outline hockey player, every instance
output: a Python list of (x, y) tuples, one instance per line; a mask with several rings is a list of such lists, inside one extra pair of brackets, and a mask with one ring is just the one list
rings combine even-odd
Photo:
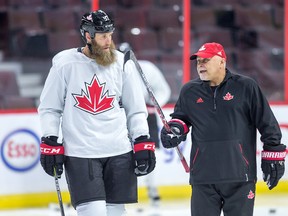
[[(146, 60), (138, 60), (138, 64), (139, 63), (147, 80), (151, 87), (159, 105), (162, 107), (169, 101), (171, 94), (171, 90), (169, 85), (159, 68), (151, 62)], [(143, 82), (142, 83), (142, 90), (144, 95), (147, 108), (148, 112), (148, 117), (147, 119), (149, 128), (149, 132), (153, 141), (155, 142), (156, 149), (159, 149), (159, 132), (157, 119), (156, 112), (147, 90)], [(158, 207), (160, 199), (160, 195), (155, 182), (155, 172), (153, 172), (146, 176), (145, 175), (148, 192), (148, 197), (152, 205), (153, 206)], [(119, 45), (119, 50), (124, 53), (132, 48), (128, 42), (124, 42)]]
[(174, 130), (174, 135), (162, 128), (161, 133), (161, 139), (164, 147), (169, 148), (177, 146), (185, 138), (191, 126), (192, 147), (190, 159), (190, 182), (192, 186), (191, 215), (196, 216), (210, 215), (219, 216), (223, 209), (224, 215), (243, 216), (253, 216), (255, 193), (255, 187), (257, 179), (256, 166), (256, 130), (258, 129), (261, 135), (261, 140), (264, 144), (263, 148), (261, 165), (264, 179), (270, 190), (274, 188), (284, 173), (284, 163), (286, 146), (281, 143), (282, 135), (278, 124), (265, 97), (256, 82), (250, 78), (230, 72), (226, 67), (226, 55), (222, 45), (213, 42), (204, 44), (198, 51), (189, 58), (196, 61), (199, 78), (191, 81), (183, 86), (173, 112), (169, 124)]
[(98, 10), (93, 12), (84, 14), (81, 21), (80, 29), (81, 35), (85, 43), (85, 47), (68, 49), (57, 54), (52, 61), (52, 65), (42, 92), (38, 109), (43, 134), (41, 146), (41, 164), (46, 173), (52, 176), (56, 175), (61, 176), (64, 164), (66, 177), (71, 199), (72, 206), (76, 209), (78, 216), (90, 216), (94, 215), (109, 216), (120, 216), (125, 215), (125, 203), (137, 203), (137, 176), (145, 175), (153, 171), (156, 162), (155, 157), (155, 144), (150, 139), (147, 121), (147, 111), (144, 98), (140, 89), (141, 81), (133, 61), (124, 62), (124, 54), (116, 50), (112, 38), (114, 27), (113, 22), (103, 10)]

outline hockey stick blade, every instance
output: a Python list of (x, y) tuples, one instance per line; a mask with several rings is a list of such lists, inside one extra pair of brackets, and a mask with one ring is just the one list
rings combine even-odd
[(58, 198), (59, 206), (60, 206), (61, 216), (65, 216), (63, 204), (61, 193), (60, 187), (59, 184), (58, 178), (55, 167), (54, 168), (54, 177), (56, 189)]
[[(128, 50), (125, 54), (124, 59), (124, 65), (128, 60), (132, 60), (134, 63), (136, 67), (136, 68), (140, 75), (148, 92), (149, 95), (155, 107), (166, 130), (173, 133), (175, 135), (173, 131), (171, 131), (171, 129), (158, 102), (155, 97), (151, 87), (138, 61), (135, 56), (134, 52), (132, 50)], [(185, 170), (185, 172), (189, 173), (190, 171), (190, 169), (185, 158), (182, 153), (179, 147), (177, 145), (176, 150), (178, 155), (183, 166)]]

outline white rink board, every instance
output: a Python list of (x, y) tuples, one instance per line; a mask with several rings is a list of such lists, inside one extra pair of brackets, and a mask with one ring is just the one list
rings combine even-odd
[[(0, 113), (0, 151), (1, 149), (0, 167), (1, 173), (0, 184), (6, 187), (0, 187), (0, 196), (6, 195), (48, 192), (55, 192), (55, 186), (54, 179), (46, 174), (43, 170), (39, 162), (39, 144), (41, 135), (39, 118), (36, 112), (29, 113)], [(189, 174), (185, 173), (184, 169), (179, 159), (175, 149), (164, 149), (163, 147), (156, 151), (157, 161), (157, 165), (155, 171), (157, 185), (188, 185), (189, 179)], [(288, 105), (273, 105), (272, 108), (281, 126), (283, 137), (282, 142), (287, 145), (288, 143)], [(191, 143), (188, 136), (187, 141), (183, 142), (180, 147), (189, 165), (189, 156)], [(262, 180), (262, 175), (260, 167), (260, 154), (257, 155), (258, 165), (258, 179)], [(67, 190), (64, 174), (60, 181), (62, 191)], [(169, 115), (172, 111), (172, 108), (166, 108), (162, 110), (169, 121)], [(139, 177), (139, 186), (144, 185), (145, 177)], [(262, 144), (258, 139), (258, 152), (261, 151)], [(282, 179), (288, 180), (288, 173), (286, 173)], [(161, 120), (159, 122), (159, 132), (162, 126)], [(288, 166), (286, 159), (286, 166)]]

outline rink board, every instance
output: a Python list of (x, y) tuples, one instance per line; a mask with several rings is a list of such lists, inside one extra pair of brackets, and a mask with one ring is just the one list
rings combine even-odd
[[(38, 116), (35, 110), (28, 111), (6, 112), (0, 112), (0, 144), (1, 152), (0, 165), (1, 175), (0, 182), (2, 186), (0, 189), (0, 209), (24, 207), (29, 207), (44, 206), (52, 202), (57, 202), (57, 196), (55, 186), (54, 179), (46, 174), (39, 163), (39, 147), (41, 132)], [(185, 198), (190, 197), (191, 189), (188, 184), (190, 175), (185, 172), (175, 150), (161, 148), (156, 152), (157, 160), (157, 165), (155, 171), (156, 184), (158, 185), (163, 199), (178, 198)], [(258, 139), (257, 147), (258, 177), (259, 181), (257, 184), (257, 193), (288, 193), (288, 174), (287, 171), (278, 186), (270, 192), (262, 180), (262, 175), (260, 167), (260, 154), (262, 143)], [(280, 124), (283, 136), (282, 143), (288, 144), (288, 105), (271, 105), (276, 117)], [(143, 200), (147, 198), (147, 194), (145, 186), (146, 177), (139, 177), (139, 200)], [(69, 195), (67, 191), (67, 184), (64, 176), (60, 180), (60, 184), (64, 202), (69, 202)], [(188, 138), (187, 140), (179, 146), (189, 164), (189, 155), (191, 144)], [(163, 110), (167, 120), (173, 108), (167, 108)], [(161, 121), (159, 121), (159, 128), (163, 127)], [(286, 161), (286, 167), (288, 167), (287, 159)]]

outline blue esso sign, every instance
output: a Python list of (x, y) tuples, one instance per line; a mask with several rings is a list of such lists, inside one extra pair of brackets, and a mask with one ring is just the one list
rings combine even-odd
[(4, 139), (1, 145), (1, 157), (5, 165), (9, 168), (15, 171), (20, 171), (18, 172), (26, 171), (33, 168), (39, 162), (40, 150), (39, 146), (40, 140), (36, 134), (32, 131), (27, 129), (21, 129), (10, 132)]

